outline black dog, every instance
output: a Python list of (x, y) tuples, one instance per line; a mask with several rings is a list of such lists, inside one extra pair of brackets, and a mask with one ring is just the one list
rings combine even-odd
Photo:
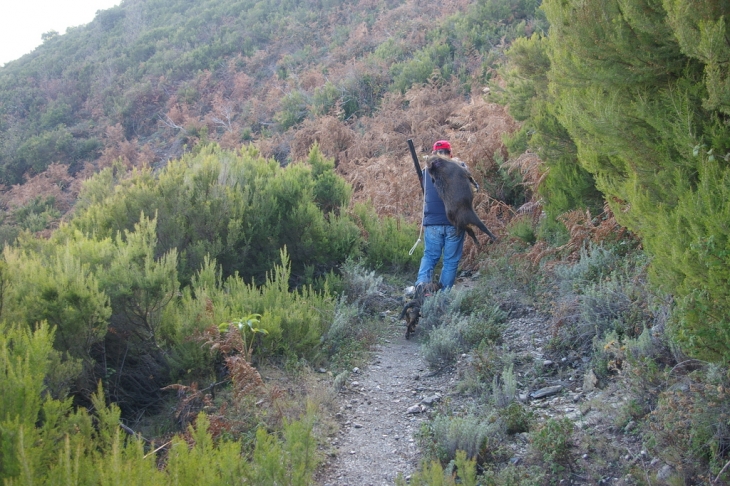
[(424, 301), (425, 297), (429, 296), (441, 289), (440, 283), (430, 283), (426, 284), (419, 284), (416, 288), (414, 298), (405, 305), (398, 319), (405, 319), (407, 328), (406, 329), (405, 338), (408, 339), (415, 331), (416, 326), (421, 316), (420, 311)]

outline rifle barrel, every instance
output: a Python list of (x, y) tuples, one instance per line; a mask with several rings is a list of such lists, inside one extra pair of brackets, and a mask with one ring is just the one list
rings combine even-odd
[(412, 139), (407, 140), (408, 145), (414, 164), (415, 169), (419, 179), (421, 189), (424, 191), (423, 177), (423, 173), (419, 162)]

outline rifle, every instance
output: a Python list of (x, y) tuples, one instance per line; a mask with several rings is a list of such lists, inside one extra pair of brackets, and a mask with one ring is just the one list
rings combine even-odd
[(423, 174), (414, 146), (412, 139), (408, 139), (407, 141), (412, 159), (413, 159), (415, 169), (417, 173), (420, 182), (420, 186), (423, 192), (424, 191)]

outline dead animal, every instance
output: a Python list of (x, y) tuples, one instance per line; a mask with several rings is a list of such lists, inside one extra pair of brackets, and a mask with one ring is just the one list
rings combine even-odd
[(424, 301), (425, 297), (430, 296), (441, 288), (440, 283), (430, 283), (426, 284), (421, 284), (416, 287), (414, 298), (405, 305), (398, 319), (405, 319), (406, 323), (406, 329), (405, 338), (409, 339), (411, 335), (415, 332), (416, 327), (421, 315), (420, 311)]
[(473, 193), (469, 183), (476, 184), (468, 170), (460, 164), (448, 158), (432, 154), (427, 160), (427, 169), (437, 191), (444, 203), (448, 220), (462, 235), (465, 230), (478, 246), (478, 241), (470, 225), (474, 225), (488, 235), (494, 241), (498, 240), (479, 218), (473, 208)]

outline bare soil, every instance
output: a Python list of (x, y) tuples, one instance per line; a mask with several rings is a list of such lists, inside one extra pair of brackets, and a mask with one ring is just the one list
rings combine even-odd
[[(442, 395), (448, 392), (451, 378), (446, 374), (432, 375), (420, 355), (420, 345), (416, 339), (405, 340), (402, 326), (393, 321), (386, 339), (374, 350), (371, 364), (364, 370), (352, 373), (349, 382), (339, 395), (340, 410), (337, 416), (342, 426), (337, 437), (331, 439), (333, 449), (324, 485), (376, 485), (393, 484), (399, 472), (407, 477), (418, 465), (420, 454), (414, 436), (428, 415), (420, 412), (420, 401), (427, 396)], [(409, 408), (418, 406), (420, 413), (408, 413)]]

